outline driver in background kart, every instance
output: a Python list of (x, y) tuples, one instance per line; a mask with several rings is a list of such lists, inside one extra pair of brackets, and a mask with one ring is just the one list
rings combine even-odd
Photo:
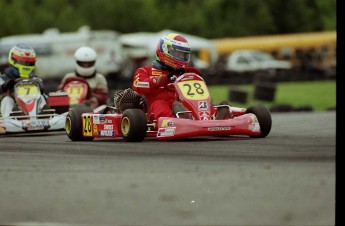
[(67, 73), (62, 80), (58, 88), (60, 90), (62, 90), (65, 83), (68, 79), (75, 77), (84, 79), (88, 83), (92, 90), (92, 93), (90, 97), (87, 101), (93, 109), (103, 104), (106, 104), (108, 100), (108, 93), (109, 93), (107, 80), (104, 75), (96, 71), (96, 66), (97, 54), (95, 50), (89, 47), (84, 46), (77, 49), (74, 55), (75, 59), (75, 72)]
[(39, 83), (42, 95), (41, 98), (41, 103), (40, 107), (43, 108), (47, 105), (45, 92), (42, 79), (34, 75), (36, 59), (36, 54), (33, 48), (26, 44), (21, 43), (14, 46), (10, 49), (8, 57), (9, 67), (5, 69), (4, 74), (0, 74), (0, 81), (1, 89), (3, 96), (1, 101), (0, 112), (3, 118), (9, 116), (16, 104), (14, 98), (13, 90), (17, 79), (22, 78), (31, 78)]
[(174, 102), (176, 101), (175, 91), (173, 87), (168, 86), (168, 84), (173, 82), (181, 73), (181, 72), (171, 75), (175, 70), (183, 68), (185, 72), (193, 72), (200, 75), (201, 73), (199, 69), (193, 67), (189, 67), (191, 51), (188, 41), (180, 34), (171, 33), (162, 37), (161, 38), (158, 43), (156, 51), (156, 58), (151, 66), (142, 66), (135, 71), (133, 79), (133, 90), (146, 97), (147, 105), (148, 103), (148, 112), (153, 113), (154, 119), (155, 121), (160, 117), (174, 117), (173, 108), (177, 106)]

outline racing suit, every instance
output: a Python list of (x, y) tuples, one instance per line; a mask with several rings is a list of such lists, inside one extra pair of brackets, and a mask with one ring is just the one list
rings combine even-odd
[[(168, 79), (163, 80), (161, 75), (165, 75), (165, 78), (173, 70), (161, 65), (158, 61), (154, 61), (152, 66), (144, 66), (137, 69), (134, 74), (133, 81), (133, 90), (140, 94), (145, 96), (147, 101), (148, 107), (148, 112), (153, 114), (154, 120), (158, 120), (159, 117), (174, 117), (173, 110), (173, 106), (176, 99), (174, 86), (173, 88), (168, 85), (171, 81)], [(199, 69), (190, 67), (185, 69), (186, 72), (194, 72), (201, 75)]]
[[(1, 98), (0, 108), (0, 112), (3, 118), (4, 117), (8, 117), (16, 104), (13, 95), (13, 89), (16, 82), (15, 80), (21, 78), (17, 69), (12, 67), (9, 67), (5, 69), (4, 74), (0, 74), (0, 83), (1, 87), (0, 89), (2, 93), (4, 93), (2, 100)], [(43, 108), (47, 105), (45, 92), (42, 79), (38, 77), (33, 74), (32, 74), (28, 76), (30, 77), (29, 78), (33, 79), (39, 83), (41, 92), (41, 102), (40, 107)]]
[(65, 75), (58, 88), (59, 90), (63, 89), (64, 84), (65, 86), (65, 81), (70, 78), (76, 77), (85, 79), (89, 85), (92, 90), (92, 93), (89, 99), (89, 101), (93, 103), (95, 105), (92, 107), (96, 107), (103, 104), (106, 104), (108, 99), (108, 91), (109, 93), (107, 81), (103, 75), (99, 73), (96, 73), (92, 75), (87, 77), (78, 75), (76, 72), (72, 72)]

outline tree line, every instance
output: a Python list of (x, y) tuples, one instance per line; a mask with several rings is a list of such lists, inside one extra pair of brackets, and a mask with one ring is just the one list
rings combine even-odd
[(336, 30), (336, 0), (288, 0), (284, 1), (278, 0), (93, 0), (89, 1), (83, 0), (0, 0), (0, 37), (19, 34), (34, 33), (40, 33), (48, 28), (55, 27), (63, 32), (76, 31), (81, 25), (88, 25), (94, 30), (106, 29), (115, 30), (121, 33), (127, 33), (143, 31), (150, 31), (154, 32), (166, 29), (171, 29), (207, 38), (236, 37), (256, 35), (278, 34), (332, 30)]

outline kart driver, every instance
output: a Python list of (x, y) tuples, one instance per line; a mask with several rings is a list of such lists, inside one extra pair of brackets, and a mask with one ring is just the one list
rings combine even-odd
[(84, 79), (88, 83), (92, 90), (92, 93), (89, 99), (87, 100), (91, 107), (94, 108), (107, 103), (109, 90), (108, 89), (108, 84), (106, 79), (104, 75), (96, 71), (96, 65), (97, 54), (93, 48), (87, 47), (81, 47), (77, 49), (74, 55), (75, 59), (75, 72), (67, 73), (62, 80), (58, 88), (59, 90), (63, 89), (65, 82), (69, 79), (75, 77)]
[(162, 37), (158, 43), (156, 51), (156, 58), (153, 62), (152, 66), (145, 66), (138, 68), (135, 72), (133, 79), (133, 90), (146, 97), (146, 99), (148, 106), (148, 112), (153, 113), (154, 119), (156, 120), (160, 117), (174, 117), (173, 110), (175, 99), (176, 101), (175, 91), (173, 87), (169, 87), (168, 84), (174, 81), (183, 71), (174, 73), (177, 69), (184, 69), (185, 72), (193, 72), (200, 75), (201, 73), (199, 69), (192, 67), (186, 67), (189, 65), (191, 52), (190, 46), (187, 40), (182, 35), (172, 33)]
[(46, 97), (44, 90), (43, 83), (42, 79), (34, 75), (35, 66), (36, 60), (36, 54), (33, 48), (26, 44), (17, 44), (11, 48), (10, 52), (8, 57), (9, 67), (5, 69), (4, 74), (0, 74), (0, 80), (1, 90), (4, 94), (1, 103), (0, 112), (3, 117), (8, 117), (16, 104), (15, 103), (13, 91), (16, 79), (23, 78), (31, 78), (39, 83), (42, 95), (41, 96), (41, 101), (40, 108), (47, 106)]

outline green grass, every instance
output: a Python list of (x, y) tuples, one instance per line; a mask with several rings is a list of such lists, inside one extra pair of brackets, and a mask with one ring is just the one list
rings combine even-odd
[[(328, 109), (336, 107), (336, 80), (327, 80), (323, 81), (289, 82), (276, 83), (276, 88), (275, 97), (273, 102), (260, 101), (253, 99), (254, 89), (255, 88), (253, 84), (247, 85), (239, 85), (236, 87), (248, 92), (247, 103), (243, 104), (234, 102), (229, 104), (238, 107), (248, 107), (255, 104), (263, 104), (270, 107), (274, 104), (289, 104), (295, 107), (311, 106), (314, 111), (324, 111)], [(215, 104), (221, 102), (219, 101), (228, 100), (228, 94), (230, 89), (230, 85), (216, 85), (208, 87), (211, 95), (212, 101)]]

